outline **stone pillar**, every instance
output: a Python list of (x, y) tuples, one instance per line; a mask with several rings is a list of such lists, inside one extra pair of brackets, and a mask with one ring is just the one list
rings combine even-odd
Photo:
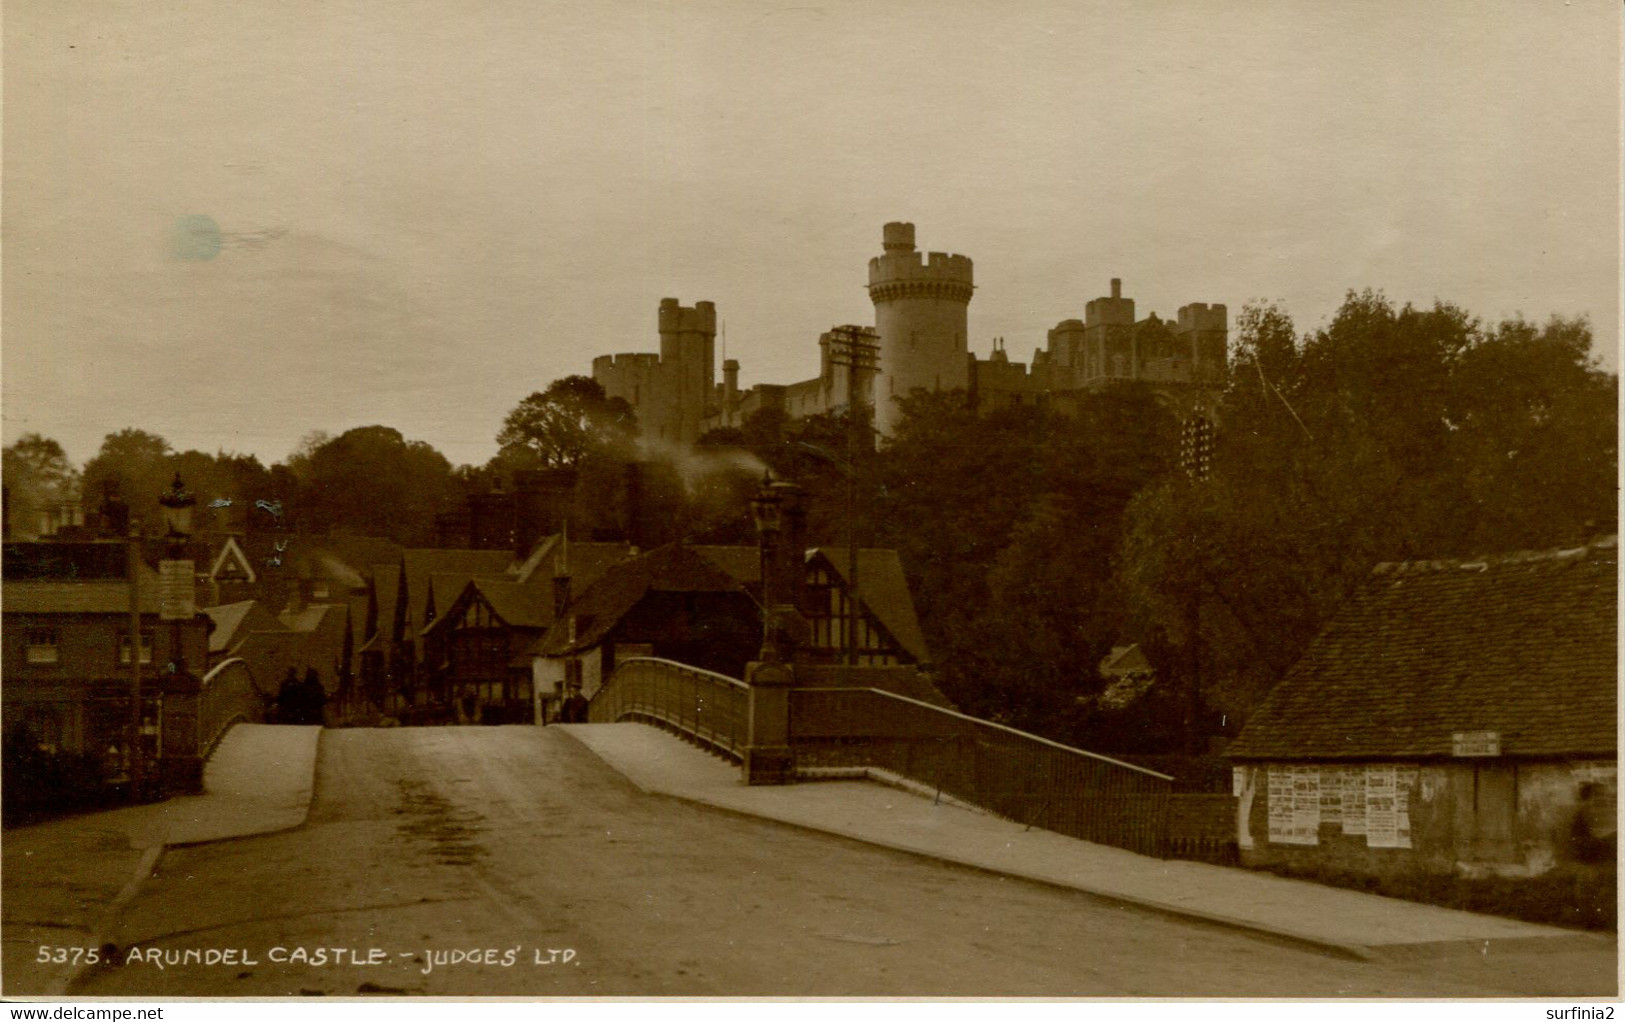
[(743, 758), (743, 771), (746, 784), (757, 785), (790, 783), (794, 778), (794, 757), (789, 745), (789, 691), (793, 684), (793, 670), (790, 665), (774, 661), (751, 663), (746, 669), (746, 681), (749, 686), (748, 707), (748, 739)]
[(159, 763), (159, 778), (163, 797), (198, 794), (202, 793), (204, 764), (201, 745), (200, 718), (201, 680), (182, 667), (178, 672), (161, 676), (162, 706)]

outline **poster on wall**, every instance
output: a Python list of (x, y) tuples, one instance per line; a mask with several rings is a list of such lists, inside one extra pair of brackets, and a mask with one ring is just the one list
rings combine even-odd
[(1293, 767), (1281, 765), (1271, 765), (1268, 769), (1268, 815), (1269, 839), (1271, 843), (1292, 843), (1293, 803)]
[(1343, 820), (1343, 768), (1330, 766), (1320, 768), (1320, 789), (1319, 810), (1320, 822), (1326, 824), (1341, 824)]
[(1321, 803), (1320, 782), (1320, 767), (1312, 766), (1297, 766), (1293, 774), (1293, 802), (1292, 841), (1297, 844), (1318, 845)]
[(1387, 848), (1398, 847), (1398, 834), (1395, 792), (1396, 779), (1394, 766), (1368, 766), (1365, 771), (1366, 785), (1366, 831), (1368, 848)]
[(1408, 849), (1412, 847), (1411, 839), (1410, 796), (1418, 783), (1419, 769), (1414, 765), (1401, 765), (1395, 767), (1395, 795), (1396, 847)]
[(1342, 770), (1341, 784), (1343, 789), (1343, 834), (1358, 836), (1366, 834), (1366, 800), (1365, 767), (1349, 767)]

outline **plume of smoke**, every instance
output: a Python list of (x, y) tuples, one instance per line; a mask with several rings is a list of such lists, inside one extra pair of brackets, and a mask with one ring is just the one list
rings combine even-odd
[(361, 575), (334, 555), (324, 553), (317, 555), (316, 560), (326, 575), (330, 578), (349, 588), (356, 588), (364, 586), (365, 582)]
[(640, 438), (639, 452), (641, 459), (670, 465), (681, 482), (687, 494), (693, 495), (700, 483), (710, 476), (725, 473), (749, 473), (761, 476), (769, 468), (761, 459), (744, 449), (727, 447), (697, 448), (655, 438)]

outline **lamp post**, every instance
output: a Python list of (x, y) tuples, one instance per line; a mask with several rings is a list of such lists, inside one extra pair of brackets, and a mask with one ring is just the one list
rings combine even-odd
[(184, 656), (181, 646), (181, 623), (194, 615), (193, 564), (185, 558), (186, 546), (190, 539), (193, 511), (197, 502), (195, 496), (188, 492), (177, 471), (169, 490), (159, 497), (166, 529), (167, 558), (162, 575), (166, 586), (161, 614), (172, 622), (169, 674), (179, 674), (184, 668)]
[(748, 732), (743, 757), (744, 778), (747, 784), (784, 784), (793, 779), (794, 762), (789, 743), (789, 690), (793, 683), (794, 644), (800, 639), (800, 618), (796, 605), (797, 573), (802, 568), (800, 546), (804, 540), (804, 515), (799, 486), (766, 480), (751, 505), (758, 532), (761, 558), (763, 635), (759, 660), (747, 666), (748, 704)]
[(159, 499), (165, 525), (166, 558), (160, 562), (160, 583), (159, 618), (170, 622), (169, 658), (161, 693), (175, 702), (175, 713), (162, 712), (157, 727), (164, 788), (172, 790), (199, 790), (201, 783), (201, 764), (197, 757), (197, 690), (186, 667), (183, 645), (183, 624), (196, 616), (194, 563), (184, 555), (191, 536), (192, 514), (197, 502), (176, 473), (170, 487)]
[(763, 485), (751, 502), (753, 516), (759, 537), (759, 552), (761, 564), (763, 629), (762, 642), (759, 658), (762, 663), (777, 663), (782, 661), (774, 619), (774, 611), (784, 595), (778, 592), (778, 553), (779, 535), (783, 525), (781, 496), (773, 489), (770, 477), (764, 476)]

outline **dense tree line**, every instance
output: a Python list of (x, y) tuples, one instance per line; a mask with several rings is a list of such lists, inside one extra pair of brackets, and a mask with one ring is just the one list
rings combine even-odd
[[(1397, 308), (1380, 294), (1352, 292), (1325, 327), (1301, 334), (1278, 306), (1250, 305), (1237, 319), (1209, 477), (1193, 481), (1179, 467), (1180, 423), (1148, 387), (1126, 383), (1083, 398), (1069, 414), (1023, 405), (976, 413), (959, 393), (908, 397), (899, 433), (882, 444), (838, 414), (791, 421), (774, 409), (703, 437), (697, 451), (660, 450), (639, 441), (631, 410), (586, 377), (566, 377), (520, 401), (497, 434), (499, 452), (487, 465), (453, 467), (433, 448), (382, 425), (308, 436), (284, 463), (265, 468), (254, 457), (174, 451), (161, 437), (132, 428), (112, 434), (79, 472), (52, 440), (31, 434), (5, 449), (5, 477), (13, 495), (39, 505), (81, 491), (92, 508), (104, 481), (117, 483), (139, 518), (152, 519), (158, 495), (176, 470), (199, 497), (203, 525), (228, 523), (227, 508), (278, 508), (261, 526), (384, 536), (406, 544), (432, 543), (434, 516), (522, 468), (573, 467), (581, 478), (576, 529), (614, 531), (628, 461), (655, 460), (670, 469), (663, 514), (694, 542), (751, 542), (750, 499), (765, 470), (808, 489), (813, 543), (896, 547), (906, 567), (943, 690), (966, 711), (1104, 751), (1155, 752), (1197, 747), (1203, 732), (1231, 733), (1376, 562), (1454, 557), (1574, 544), (1617, 530), (1617, 377), (1598, 369), (1584, 320), (1484, 324), (1452, 305)], [(1097, 665), (1113, 646), (1139, 642), (1157, 668), (1158, 684), (1132, 703), (1105, 698)]]

